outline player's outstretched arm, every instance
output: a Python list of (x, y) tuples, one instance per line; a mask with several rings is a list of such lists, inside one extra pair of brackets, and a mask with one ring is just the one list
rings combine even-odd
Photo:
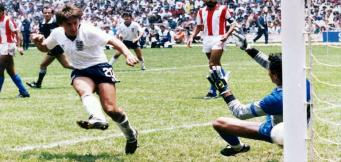
[(208, 77), (207, 78), (211, 84), (215, 85), (218, 90), (221, 94), (221, 95), (228, 106), (233, 115), (238, 118), (243, 120), (246, 119), (253, 118), (253, 117), (265, 115), (264, 111), (261, 109), (258, 102), (253, 103), (246, 105), (242, 104), (239, 100), (235, 98), (232, 92), (229, 87), (227, 79), (223, 77), (220, 66), (213, 66)]
[(249, 46), (245, 37), (245, 36), (238, 33), (233, 33), (233, 37), (234, 35), (237, 39), (236, 45), (240, 47), (241, 50), (243, 50), (252, 58), (259, 64), (266, 69), (270, 68), (269, 67), (268, 55), (267, 55), (260, 51), (256, 49)]
[(31, 39), (33, 43), (37, 46), (38, 50), (40, 50), (42, 52), (48, 52), (49, 50), (45, 43), (43, 43), (44, 39), (44, 36), (40, 34), (34, 34), (36, 33), (32, 34), (31, 35)]
[(138, 60), (131, 52), (123, 43), (123, 42), (118, 39), (114, 37), (113, 38), (109, 40), (107, 44), (112, 45), (112, 46), (126, 57), (126, 61), (127, 65), (132, 66), (133, 66), (138, 63)]
[(269, 69), (269, 66), (270, 62), (268, 60), (268, 55), (267, 55), (260, 51), (254, 48), (250, 48), (245, 50), (250, 57), (251, 57), (259, 64), (264, 68), (267, 69)]

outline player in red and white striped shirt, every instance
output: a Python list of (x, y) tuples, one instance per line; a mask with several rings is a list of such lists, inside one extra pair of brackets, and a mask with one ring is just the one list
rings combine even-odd
[[(203, 43), (203, 51), (206, 55), (209, 60), (209, 64), (210, 70), (214, 66), (221, 66), (220, 59), (223, 53), (224, 47), (225, 47), (227, 38), (230, 36), (236, 27), (236, 23), (231, 15), (229, 10), (227, 6), (218, 4), (216, 0), (203, 0), (206, 6), (200, 9), (197, 15), (196, 22), (197, 24), (192, 34), (187, 43), (187, 46), (190, 47), (194, 37), (200, 32), (202, 31)], [(212, 84), (208, 93), (205, 98), (207, 99), (214, 98), (217, 96), (216, 92), (216, 88)], [(222, 73), (227, 77), (224, 70), (222, 69)], [(227, 24), (231, 25), (227, 31)]]
[(5, 15), (5, 5), (2, 3), (0, 3), (0, 93), (1, 91), (4, 80), (4, 73), (5, 69), (11, 78), (14, 83), (15, 83), (19, 90), (19, 93), (18, 97), (28, 97), (30, 96), (28, 92), (23, 85), (20, 77), (15, 71), (13, 57), (15, 54), (16, 45), (17, 46), (20, 54), (22, 55), (23, 53), (23, 49), (24, 48), (20, 47), (21, 41), (20, 36), (20, 32), (15, 23), (11, 18)]

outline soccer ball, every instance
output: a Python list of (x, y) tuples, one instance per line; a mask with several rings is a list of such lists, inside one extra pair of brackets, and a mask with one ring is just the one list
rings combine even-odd
[(283, 146), (284, 134), (284, 126), (283, 122), (282, 122), (278, 124), (273, 127), (271, 131), (271, 138), (273, 142), (273, 143)]

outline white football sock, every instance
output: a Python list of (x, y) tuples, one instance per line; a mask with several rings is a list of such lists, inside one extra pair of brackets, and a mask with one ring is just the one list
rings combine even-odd
[(96, 120), (103, 122), (106, 122), (105, 116), (104, 116), (101, 105), (98, 99), (92, 94), (88, 94), (81, 97), (82, 102), (85, 109), (91, 117), (92, 115), (95, 121)]

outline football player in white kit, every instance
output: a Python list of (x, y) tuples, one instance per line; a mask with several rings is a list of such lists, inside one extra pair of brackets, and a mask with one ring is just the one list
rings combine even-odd
[[(123, 110), (116, 105), (116, 90), (115, 86), (116, 80), (115, 76), (112, 70), (112, 66), (108, 64), (108, 61), (103, 48), (107, 44), (112, 46), (126, 57), (126, 63), (131, 66), (134, 66), (138, 61), (121, 41), (107, 34), (91, 25), (81, 22), (81, 18), (83, 13), (80, 9), (72, 5), (65, 5), (56, 15), (57, 22), (60, 26), (52, 31), (50, 35), (45, 40), (43, 35), (37, 34), (32, 35), (32, 40), (42, 52), (47, 52), (58, 45), (62, 47), (68, 59), (74, 67), (74, 69), (71, 74), (72, 85), (81, 98), (83, 104), (90, 117), (88, 121), (78, 121), (77, 124), (84, 129), (100, 129), (104, 130), (108, 128), (108, 124), (102, 110), (115, 121), (124, 134), (127, 139), (125, 150), (125, 154), (131, 154), (135, 152), (138, 146), (137, 141), (137, 131), (129, 124), (127, 115)], [(99, 96), (99, 101), (94, 94), (95, 91)]]
[[(206, 6), (199, 10), (196, 19), (196, 26), (192, 34), (188, 40), (187, 45), (189, 47), (191, 47), (192, 42), (195, 37), (202, 31), (203, 41), (203, 51), (206, 55), (209, 61), (209, 67), (211, 70), (212, 66), (221, 66), (220, 60), (223, 53), (227, 38), (231, 35), (234, 30), (236, 26), (236, 22), (231, 15), (229, 10), (227, 6), (218, 4), (216, 0), (204, 0)], [(216, 88), (212, 84), (205, 98), (205, 99), (209, 99), (217, 97)], [(223, 72), (224, 77), (228, 77), (223, 68), (221, 68), (222, 74)], [(226, 30), (227, 22), (229, 22), (230, 26), (228, 30)]]
[[(131, 13), (125, 12), (122, 16), (124, 20), (124, 22), (119, 25), (117, 29), (117, 34), (122, 41), (123, 39), (123, 43), (130, 49), (133, 49), (141, 65), (141, 70), (145, 70), (144, 60), (141, 48), (139, 42), (144, 33), (143, 29), (137, 22), (133, 21), (133, 17), (132, 17)], [(120, 51), (113, 56), (109, 62), (109, 64), (113, 64), (115, 61), (121, 55)]]

